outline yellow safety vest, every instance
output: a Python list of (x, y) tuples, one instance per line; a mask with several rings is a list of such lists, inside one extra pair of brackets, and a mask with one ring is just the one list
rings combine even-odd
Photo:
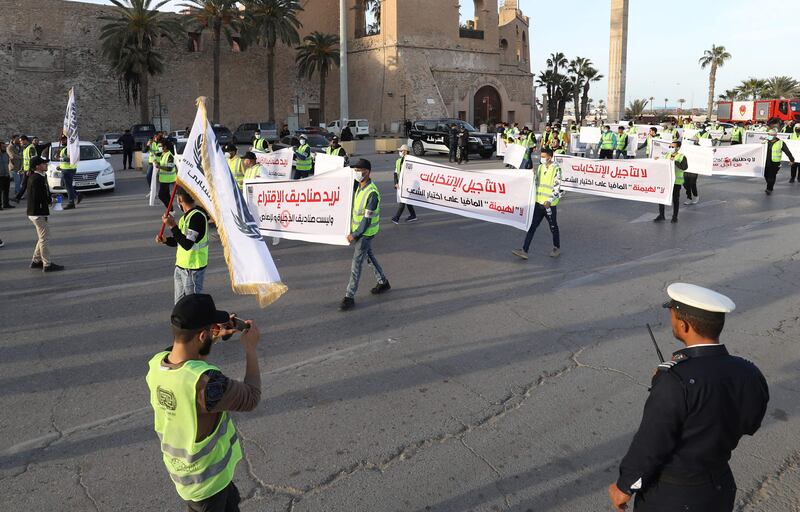
[(236, 181), (238, 187), (241, 189), (242, 185), (245, 175), (242, 168), (243, 164), (242, 159), (238, 156), (234, 156), (236, 157), (226, 159), (228, 164), (231, 172)]
[(783, 141), (778, 139), (773, 145), (771, 151), (771, 161), (774, 163), (779, 163), (782, 161), (782, 157)]
[(618, 134), (617, 139), (617, 145), (616, 149), (621, 151), (625, 151), (627, 149), (628, 141), (628, 134), (624, 132), (622, 134)]
[(160, 156), (159, 145), (155, 142), (151, 142), (149, 152), (149, 163), (154, 164)]
[(610, 150), (614, 149), (614, 134), (610, 131), (602, 134), (601, 140), (601, 144), (600, 149), (603, 150)]
[[(675, 171), (675, 185), (684, 185), (684, 171), (675, 166), (674, 173)], [(670, 160), (677, 162), (682, 162), (685, 158), (684, 154), (678, 153), (674, 153), (665, 155), (665, 159)]]
[(195, 242), (190, 250), (185, 250), (178, 244), (176, 255), (176, 266), (189, 270), (197, 270), (206, 267), (208, 263), (208, 221), (206, 215), (201, 211), (195, 208), (182, 216), (179, 222), (179, 228), (181, 232), (185, 234), (188, 228), (191, 217), (195, 215), (201, 215), (205, 223), (205, 232), (203, 238)]
[(187, 361), (177, 369), (165, 369), (160, 365), (169, 352), (164, 351), (155, 355), (148, 363), (149, 369), (146, 378), (150, 394), (150, 402), (154, 412), (154, 428), (159, 438), (163, 461), (180, 497), (185, 500), (200, 501), (212, 497), (230, 484), (237, 464), (242, 458), (242, 449), (233, 421), (228, 412), (222, 413), (217, 426), (213, 433), (203, 440), (196, 441), (198, 423), (196, 401), (196, 385), (206, 371), (219, 371), (218, 367), (199, 360)]
[(61, 170), (73, 170), (77, 169), (77, 165), (70, 164), (70, 158), (68, 153), (68, 149), (65, 147), (61, 149), (59, 156), (61, 162), (59, 166)]
[(340, 153), (345, 150), (340, 146), (339, 146), (335, 148), (331, 147), (326, 148), (326, 153), (327, 155), (338, 156), (345, 156)]
[(31, 172), (30, 164), (31, 160), (34, 156), (38, 156), (36, 148), (33, 144), (30, 144), (24, 148), (23, 153), (23, 171), (27, 172)]
[(742, 142), (744, 131), (741, 127), (736, 127), (732, 130), (732, 134), (731, 139), (734, 142)]
[[(176, 183), (177, 172), (172, 153), (168, 151), (168, 152), (161, 154), (160, 167), (158, 171), (158, 175), (159, 183)], [(173, 162), (170, 162), (170, 158), (173, 158)]]
[(379, 231), (381, 197), (378, 188), (371, 180), (369, 184), (363, 187), (359, 186), (355, 193), (353, 203), (351, 227), (351, 232), (355, 232), (363, 219), (365, 215), (367, 202), (371, 194), (376, 194), (378, 199), (378, 207), (374, 212), (374, 216), (370, 220), (370, 224), (365, 231), (363, 236), (371, 237), (376, 235)]
[(261, 166), (256, 163), (249, 168), (244, 171), (244, 180), (250, 180), (258, 178), (260, 175)]
[[(541, 162), (537, 170), (537, 176), (536, 203), (543, 204), (552, 198), (554, 192), (554, 188), (556, 177), (560, 177), (561, 171), (560, 167), (556, 164), (552, 163), (548, 166)], [(556, 206), (560, 201), (560, 197), (553, 199), (550, 206)]]
[[(313, 161), (310, 155), (306, 158), (297, 157), (296, 161), (295, 166), (298, 171), (310, 171), (313, 165)], [(297, 153), (302, 153), (310, 148), (307, 143), (298, 148)]]
[(264, 151), (269, 151), (268, 144), (265, 138), (256, 138), (253, 143), (253, 147), (255, 150)]
[(399, 177), (401, 173), (402, 168), (402, 164), (404, 160), (404, 158), (399, 158), (396, 160), (395, 167), (395, 174)]

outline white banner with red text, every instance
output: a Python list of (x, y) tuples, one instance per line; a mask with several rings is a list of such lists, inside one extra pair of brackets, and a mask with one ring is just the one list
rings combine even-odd
[(506, 169), (466, 171), (408, 156), (404, 162), (398, 189), (399, 200), (403, 203), (513, 227), (526, 232), (531, 222), (535, 196), (534, 175), (532, 170), (512, 170)]
[[(750, 177), (763, 177), (765, 158), (765, 144), (744, 144), (740, 145), (707, 147), (694, 145), (690, 142), (685, 142), (679, 151), (687, 158), (688, 167), (687, 172), (703, 175), (720, 175)], [(651, 156), (660, 158), (665, 154), (671, 142), (655, 140), (652, 143), (652, 151)]]
[[(746, 131), (744, 141), (745, 144), (762, 143), (768, 141), (770, 136), (767, 131)], [(778, 133), (777, 136), (779, 139), (788, 140), (791, 134), (787, 133)]]
[(667, 205), (671, 204), (674, 181), (674, 171), (672, 162), (664, 160), (641, 159), (599, 160), (556, 154), (555, 159), (562, 171), (561, 189), (592, 195)]
[(348, 245), (347, 237), (351, 232), (351, 209), (353, 193), (353, 173), (351, 168), (343, 168), (301, 180), (245, 180), (243, 185), (246, 201), (262, 235), (318, 243), (337, 245)]
[(257, 164), (261, 166), (260, 173), (261, 178), (278, 180), (291, 178), (294, 153), (293, 148), (285, 148), (272, 152), (253, 151), (256, 157)]

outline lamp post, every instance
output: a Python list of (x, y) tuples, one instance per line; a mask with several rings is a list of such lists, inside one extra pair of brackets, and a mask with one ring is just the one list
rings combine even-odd
[(339, 46), (340, 56), (340, 64), (339, 68), (340, 78), (340, 118), (341, 120), (340, 129), (342, 129), (347, 125), (347, 121), (349, 117), (348, 76), (347, 43), (348, 38), (347, 25), (347, 11), (346, 0), (340, 0), (339, 4), (340, 28)]

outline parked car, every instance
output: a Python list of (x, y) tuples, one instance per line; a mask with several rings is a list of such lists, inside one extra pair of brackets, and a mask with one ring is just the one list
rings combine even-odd
[(299, 131), (296, 135), (284, 137), (273, 144), (273, 151), (279, 150), (289, 147), (299, 147), (299, 135), (301, 134), (305, 135), (307, 143), (310, 147), (312, 153), (324, 153), (329, 145), (329, 142), (327, 138), (318, 134), (305, 134)]
[(189, 134), (189, 132), (185, 130), (177, 130), (175, 131), (169, 132), (168, 137), (168, 138), (176, 140), (188, 138)]
[(484, 159), (490, 158), (496, 149), (496, 138), (494, 133), (480, 133), (470, 124), (464, 121), (456, 119), (440, 118), (441, 119), (419, 120), (415, 122), (409, 135), (409, 139), (412, 140), (412, 151), (415, 156), (423, 156), (426, 151), (444, 154), (449, 154), (450, 124), (456, 124), (459, 128), (463, 126), (469, 134), (468, 145), (468, 154), (479, 154)]
[(122, 152), (122, 145), (118, 141), (122, 134), (116, 133), (106, 133), (99, 136), (96, 142), (96, 144), (101, 150), (104, 153)]
[[(352, 120), (351, 118), (347, 123), (354, 137), (361, 139), (368, 137), (370, 133), (369, 128), (369, 123), (367, 119), (358, 119)], [(341, 134), (341, 120), (336, 120), (331, 122), (327, 126), (327, 130), (335, 135), (340, 136)]]
[[(79, 141), (80, 156), (73, 184), (78, 191), (88, 191), (113, 190), (115, 186), (115, 173), (113, 167), (109, 161), (110, 155), (102, 153), (93, 142)], [(48, 184), (52, 193), (67, 193), (63, 185), (61, 173), (58, 169), (60, 162), (61, 145), (57, 143), (52, 143), (48, 151), (49, 160), (47, 174)]]
[(273, 122), (261, 122), (259, 123), (246, 123), (242, 124), (238, 127), (233, 135), (233, 144), (250, 144), (254, 137), (254, 133), (257, 129), (261, 131), (261, 137), (272, 143), (278, 140), (278, 133), (276, 124)]
[(233, 135), (231, 131), (226, 127), (222, 125), (216, 124), (211, 127), (217, 139), (218, 144), (224, 146), (233, 143)]
[(141, 150), (155, 134), (156, 130), (154, 124), (136, 124), (131, 127), (131, 132), (134, 138), (134, 144), (135, 148)]

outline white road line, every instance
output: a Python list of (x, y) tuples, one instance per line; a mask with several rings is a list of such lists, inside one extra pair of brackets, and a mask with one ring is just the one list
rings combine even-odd
[(628, 271), (633, 267), (643, 264), (666, 261), (673, 257), (680, 255), (683, 251), (679, 248), (673, 248), (634, 260), (619, 264), (602, 267), (592, 271), (592, 273), (567, 281), (556, 288), (558, 290), (583, 286), (624, 271)]
[[(0, 452), (0, 456), (7, 457), (15, 455), (26, 450), (31, 450), (56, 445), (71, 435), (97, 428), (105, 427), (143, 414), (151, 410), (150, 406), (143, 407), (65, 429), (60, 432), (51, 433), (18, 443), (7, 448)], [(363, 349), (372, 347), (376, 351), (399, 342), (397, 339), (389, 338), (387, 339), (375, 340), (336, 350), (265, 372), (261, 375), (266, 376), (276, 375), (305, 367), (324, 363), (328, 361), (338, 361), (343, 360), (348, 356)]]

